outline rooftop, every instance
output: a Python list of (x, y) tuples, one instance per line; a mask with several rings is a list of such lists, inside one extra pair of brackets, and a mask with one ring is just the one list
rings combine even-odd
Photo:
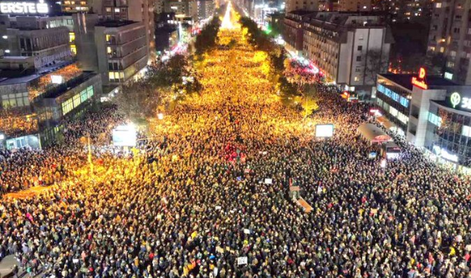
[[(413, 87), (412, 81), (412, 77), (417, 77), (417, 74), (381, 74), (379, 75), (383, 77), (390, 80), (395, 83), (407, 89), (412, 91)], [(440, 76), (426, 76), (425, 80), (426, 84), (430, 87), (439, 86), (439, 87), (448, 86), (459, 86), (459, 85), (451, 81)]]
[(60, 96), (66, 92), (74, 88), (88, 80), (97, 75), (96, 73), (90, 72), (83, 72), (82, 74), (76, 77), (49, 90), (40, 96), (43, 98), (56, 98)]
[(106, 20), (95, 25), (98, 26), (99, 26), (111, 28), (116, 28), (126, 26), (131, 24), (136, 23), (136, 22), (128, 20)]

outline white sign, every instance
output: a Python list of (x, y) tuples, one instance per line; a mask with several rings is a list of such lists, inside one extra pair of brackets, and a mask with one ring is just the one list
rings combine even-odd
[(60, 84), (64, 83), (64, 78), (60, 75), (51, 75), (51, 82), (54, 84)]
[(115, 146), (122, 146), (133, 147), (136, 145), (137, 137), (137, 132), (135, 127), (131, 125), (123, 125), (115, 128), (112, 133), (113, 142)]
[(272, 184), (272, 179), (268, 178), (266, 178), (264, 182), (266, 184)]
[(41, 0), (37, 3), (31, 2), (1, 2), (0, 5), (0, 12), (6, 14), (48, 14), (49, 12), (49, 8), (47, 3), (46, 2), (45, 4), (43, 0)]
[(316, 137), (332, 137), (333, 135), (334, 129), (334, 125), (332, 124), (320, 124), (316, 125)]
[(464, 109), (471, 109), (471, 98), (464, 97), (462, 98), (461, 107)]
[(244, 265), (248, 264), (248, 257), (238, 257), (237, 259), (238, 265)]
[(447, 160), (458, 163), (459, 159), (457, 155), (453, 154), (450, 154), (447, 150), (443, 149), (436, 145), (434, 145), (433, 148), (434, 152), (439, 156)]
[(250, 230), (248, 229), (244, 229), (244, 234), (250, 234)]

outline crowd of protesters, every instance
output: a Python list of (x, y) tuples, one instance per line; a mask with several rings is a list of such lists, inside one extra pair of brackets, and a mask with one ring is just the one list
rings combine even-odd
[(109, 141), (109, 131), (118, 124), (123, 122), (124, 118), (119, 114), (114, 106), (102, 106), (100, 111), (87, 113), (84, 117), (77, 119), (67, 119), (61, 125), (66, 127), (61, 133), (61, 140), (56, 145), (39, 150), (31, 148), (27, 146), (19, 149), (10, 150), (4, 149), (0, 149), (0, 190), (2, 194), (24, 190), (36, 186), (40, 186), (51, 185), (62, 180), (67, 173), (75, 170), (85, 162), (87, 157), (83, 152), (85, 145), (84, 137), (90, 136), (92, 142), (97, 143)]
[[(403, 153), (400, 160), (389, 161), (386, 168), (380, 167), (379, 159), (369, 159), (368, 155), (373, 147), (359, 138), (356, 132), (358, 125), (369, 120), (367, 105), (348, 103), (322, 86), (318, 87), (319, 111), (306, 120), (298, 113), (281, 105), (274, 92), (275, 88), (261, 73), (261, 65), (253, 61), (254, 53), (237, 30), (221, 34), (241, 42), (233, 49), (217, 50), (206, 58), (212, 66), (201, 69), (203, 93), (183, 101), (155, 127), (156, 140), (149, 142), (143, 153), (130, 158), (121, 158), (110, 155), (101, 158), (93, 173), (80, 166), (73, 167), (64, 175), (56, 188), (34, 198), (6, 200), (0, 205), (0, 257), (14, 254), (27, 272), (52, 277), (248, 277), (341, 277), (350, 278), (373, 277), (471, 277), (470, 260), (471, 252), (469, 179), (455, 175), (430, 163), (421, 153), (405, 143), (400, 143)], [(65, 151), (52, 162), (47, 156), (25, 157), (47, 167), (55, 163), (57, 169), (69, 169), (83, 153)], [(316, 140), (313, 135), (315, 123), (335, 123), (335, 135), (332, 139)], [(299, 186), (306, 201), (314, 208), (307, 214), (289, 196), (289, 184)], [(94, 126), (93, 134), (105, 132), (108, 125), (121, 119), (108, 114), (107, 118), (89, 119), (82, 124)], [(82, 125), (78, 124), (66, 132), (67, 137), (78, 138), (84, 135)], [(24, 168), (10, 168), (10, 180), (20, 175)]]

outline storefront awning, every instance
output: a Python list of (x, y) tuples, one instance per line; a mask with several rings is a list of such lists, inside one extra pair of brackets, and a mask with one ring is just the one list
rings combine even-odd
[(358, 130), (357, 130), (362, 137), (363, 138), (368, 141), (372, 144), (375, 143), (379, 143), (379, 144), (392, 141), (392, 138), (388, 135), (382, 130), (380, 128), (373, 124), (367, 123), (363, 123), (363, 124), (359, 126)]
[(385, 117), (383, 116), (379, 116), (381, 117), (377, 117), (376, 120), (387, 129), (389, 130), (390, 129), (394, 127), (396, 127), (397, 126)]

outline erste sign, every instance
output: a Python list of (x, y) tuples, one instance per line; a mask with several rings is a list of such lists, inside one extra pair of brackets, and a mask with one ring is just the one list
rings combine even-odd
[(452, 104), (453, 108), (456, 108), (458, 106), (463, 109), (470, 110), (471, 110), (471, 98), (466, 97), (462, 97), (458, 92), (454, 92), (450, 97), (450, 103)]
[(49, 5), (42, 0), (38, 0), (40, 1), (36, 3), (34, 2), (0, 2), (0, 12), (4, 14), (48, 14), (49, 12)]

